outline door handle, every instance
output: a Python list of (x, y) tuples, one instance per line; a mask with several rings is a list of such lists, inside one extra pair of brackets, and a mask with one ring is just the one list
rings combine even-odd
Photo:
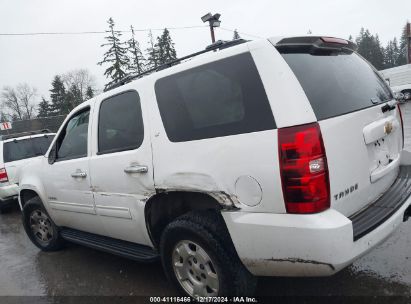
[(124, 171), (126, 173), (146, 173), (148, 172), (148, 168), (147, 166), (139, 165), (136, 165), (125, 168)]
[(87, 177), (87, 173), (85, 172), (79, 171), (77, 171), (73, 173), (72, 172), (71, 177), (76, 178), (83, 178)]

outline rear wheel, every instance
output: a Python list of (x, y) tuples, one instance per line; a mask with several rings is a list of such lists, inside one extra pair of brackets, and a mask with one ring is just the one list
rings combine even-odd
[(223, 221), (219, 215), (213, 212), (193, 212), (179, 218), (167, 226), (162, 235), (160, 247), (163, 265), (167, 276), (182, 293), (194, 297), (226, 296), (243, 295), (252, 295), (256, 285), (256, 279), (244, 267), (238, 257)]
[(11, 212), (12, 208), (12, 207), (8, 205), (9, 206), (0, 206), (0, 214), (3, 214)]
[(59, 237), (59, 232), (57, 227), (52, 220), (45, 209), (39, 197), (34, 197), (25, 204), (23, 208), (23, 225), (26, 232), (31, 241), (39, 248), (44, 251), (55, 251), (61, 249), (63, 246), (64, 242), (60, 236)]

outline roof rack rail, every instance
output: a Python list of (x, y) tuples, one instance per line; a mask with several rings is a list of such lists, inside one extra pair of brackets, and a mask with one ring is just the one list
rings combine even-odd
[(0, 140), (2, 141), (10, 139), (17, 138), (25, 136), (36, 135), (40, 134), (53, 133), (48, 129), (39, 129), (41, 130), (30, 131), (18, 133), (3, 135), (0, 136)]
[(121, 86), (135, 79), (140, 78), (151, 73), (163, 70), (177, 64), (182, 62), (184, 60), (209, 52), (213, 51), (220, 50), (244, 43), (250, 41), (243, 39), (234, 39), (236, 40), (227, 41), (219, 40), (212, 44), (208, 46), (203, 50), (183, 57), (170, 61), (155, 68), (150, 69), (141, 73), (127, 76), (117, 82), (108, 85), (104, 90), (104, 92), (108, 91)]

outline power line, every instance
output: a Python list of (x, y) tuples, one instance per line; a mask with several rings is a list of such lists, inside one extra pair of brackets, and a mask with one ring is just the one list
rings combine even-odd
[[(35, 36), (56, 35), (79, 35), (102, 34), (106, 34), (108, 31), (80, 31), (78, 32), (42, 32), (10, 33), (0, 33), (0, 36)], [(194, 26), (172, 27), (166, 27), (167, 29), (172, 30), (194, 29), (199, 28), (205, 28), (209, 26), (205, 25), (200, 25), (198, 26)], [(135, 32), (144, 32), (151, 31), (161, 31), (165, 28), (148, 28), (146, 29), (134, 29)], [(260, 36), (256, 35), (238, 31), (239, 34), (256, 38), (263, 38)], [(233, 32), (235, 30), (223, 27), (220, 27), (220, 29), (226, 31)], [(115, 32), (126, 33), (130, 33), (130, 30), (119, 30)]]
[[(252, 37), (262, 39), (263, 37), (257, 35), (251, 34), (250, 34), (243, 32), (237, 31), (239, 34)], [(225, 31), (227, 31), (234, 32), (235, 30), (223, 27), (221, 27), (219, 28)]]
[[(28, 36), (49, 35), (77, 35), (98, 34), (105, 34), (108, 32), (106, 31), (82, 31), (78, 32), (42, 32), (20, 33), (0, 33), (0, 36)], [(167, 29), (172, 30), (191, 29), (208, 27), (203, 25), (202, 25), (200, 26), (195, 26), (173, 27), (166, 27)], [(153, 28), (151, 29), (134, 29), (135, 33), (136, 32), (157, 31), (161, 31), (165, 29), (163, 28)], [(116, 30), (116, 32), (127, 33), (132, 32), (129, 30)]]

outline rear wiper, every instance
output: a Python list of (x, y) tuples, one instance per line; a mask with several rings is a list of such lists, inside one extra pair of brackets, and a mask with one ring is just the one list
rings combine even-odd
[(398, 104), (398, 100), (395, 99), (388, 102), (388, 103), (381, 107), (382, 112), (384, 113), (395, 109), (397, 104)]

